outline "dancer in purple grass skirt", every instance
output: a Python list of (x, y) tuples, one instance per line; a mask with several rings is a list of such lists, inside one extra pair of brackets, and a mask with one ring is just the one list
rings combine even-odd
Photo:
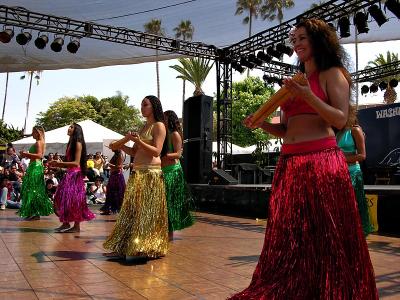
[(123, 167), (124, 157), (121, 150), (113, 150), (114, 154), (109, 163), (110, 171), (110, 177), (107, 185), (106, 200), (104, 205), (100, 209), (102, 215), (108, 215), (112, 213), (117, 213), (121, 208), (124, 196), (126, 185), (122, 170)]
[[(66, 162), (50, 161), (50, 167), (67, 168), (67, 172), (66, 174), (58, 186), (54, 199), (55, 211), (62, 225), (54, 230), (57, 232), (67, 233), (72, 232), (80, 232), (80, 222), (92, 220), (96, 216), (87, 208), (84, 178), (86, 171), (86, 146), (82, 129), (80, 125), (73, 122), (68, 129), (68, 134), (70, 137), (67, 147), (66, 154)], [(70, 228), (70, 222), (74, 222), (74, 226)]]

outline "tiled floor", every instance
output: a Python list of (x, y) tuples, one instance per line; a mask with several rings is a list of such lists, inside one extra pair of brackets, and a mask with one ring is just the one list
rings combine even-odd
[[(261, 221), (198, 213), (197, 222), (194, 226), (176, 234), (176, 240), (172, 242), (168, 255), (161, 259), (150, 261), (145, 264), (129, 261), (108, 260), (102, 256), (103, 251), (102, 244), (114, 224), (115, 216), (98, 216), (94, 221), (82, 224), (82, 233), (56, 234), (52, 230), (59, 225), (56, 216), (44, 217), (39, 221), (24, 221), (15, 215), (15, 210), (0, 211), (0, 299), (165, 299), (223, 299), (247, 286), (256, 265), (263, 241), (265, 222)], [(377, 284), (381, 299), (400, 299), (400, 239), (375, 235), (371, 235), (368, 239), (369, 248), (376, 274)]]

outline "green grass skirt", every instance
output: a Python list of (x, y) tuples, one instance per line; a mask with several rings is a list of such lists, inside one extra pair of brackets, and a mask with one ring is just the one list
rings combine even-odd
[(41, 161), (32, 161), (29, 165), (23, 178), (22, 186), (21, 191), (21, 207), (17, 213), (22, 217), (43, 216), (47, 216), (53, 213), (53, 207), (52, 203), (47, 194), (45, 189), (44, 172), (43, 165)]

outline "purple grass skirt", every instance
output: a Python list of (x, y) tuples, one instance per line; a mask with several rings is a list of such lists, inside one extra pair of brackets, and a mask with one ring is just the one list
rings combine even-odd
[(342, 299), (365, 300), (378, 299), (373, 268), (371, 262), (366, 241), (362, 229), (353, 188), (343, 153), (336, 145), (336, 141), (329, 139), (289, 145), (283, 148), (274, 176), (264, 243), (260, 258), (249, 287), (230, 298), (236, 300), (261, 299), (265, 300), (290, 299)]
[(121, 208), (124, 196), (126, 185), (124, 177), (122, 171), (115, 171), (111, 173), (107, 186), (107, 191), (106, 195), (105, 208), (112, 211), (113, 212), (118, 212)]
[(66, 223), (69, 222), (79, 222), (92, 220), (96, 215), (89, 210), (86, 201), (86, 196), (85, 185), (82, 173), (78, 167), (69, 169), (57, 188), (54, 200), (54, 206), (56, 214), (59, 218), (60, 222)]

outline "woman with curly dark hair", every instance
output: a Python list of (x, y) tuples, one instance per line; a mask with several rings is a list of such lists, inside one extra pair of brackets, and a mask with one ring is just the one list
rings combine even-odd
[[(156, 96), (146, 96), (141, 102), (141, 111), (146, 120), (145, 124), (139, 133), (129, 133), (121, 140), (110, 144), (111, 149), (121, 149), (126, 153), (134, 157), (133, 172), (128, 181), (125, 192), (122, 206), (112, 233), (104, 243), (104, 248), (114, 251), (104, 255), (109, 256), (141, 256), (147, 258), (157, 258), (165, 255), (168, 248), (168, 223), (165, 190), (161, 167), (161, 156), (166, 152), (165, 141), (166, 131), (161, 101)], [(134, 141), (133, 148), (124, 145), (127, 141)]]
[(172, 240), (174, 231), (179, 231), (194, 224), (194, 219), (190, 211), (192, 204), (192, 199), (191, 199), (180, 162), (180, 158), (182, 153), (182, 129), (178, 117), (174, 111), (169, 110), (164, 112), (165, 121), (167, 129), (167, 152), (161, 159), (165, 185), (167, 202), (169, 239)]
[[(55, 213), (57, 214), (62, 225), (56, 229), (56, 232), (68, 233), (73, 232), (80, 232), (80, 222), (94, 219), (95, 215), (88, 208), (86, 201), (86, 193), (84, 179), (86, 172), (86, 156), (86, 145), (82, 128), (78, 123), (73, 123), (69, 126), (67, 134), (70, 136), (66, 151), (66, 162), (53, 160), (49, 162), (50, 167), (67, 168), (67, 173), (58, 185), (54, 198)], [(70, 222), (74, 222), (74, 226), (70, 228)]]
[(308, 80), (306, 85), (299, 84), (292, 79), (285, 79), (283, 83), (293, 97), (281, 106), (283, 113), (282, 124), (271, 124), (264, 121), (253, 123), (251, 116), (243, 121), (248, 128), (260, 128), (284, 140), (279, 161), (273, 178), (272, 191), (269, 201), (270, 205), (264, 244), (259, 261), (249, 287), (243, 291), (233, 296), (233, 299), (378, 299), (373, 268), (371, 262), (366, 241), (363, 234), (356, 201), (344, 155), (337, 145), (333, 128), (340, 130), (346, 125), (351, 87), (350, 75), (344, 67), (345, 53), (339, 43), (335, 30), (323, 21), (315, 19), (306, 19), (297, 24), (290, 37), (300, 63), (300, 68)]

